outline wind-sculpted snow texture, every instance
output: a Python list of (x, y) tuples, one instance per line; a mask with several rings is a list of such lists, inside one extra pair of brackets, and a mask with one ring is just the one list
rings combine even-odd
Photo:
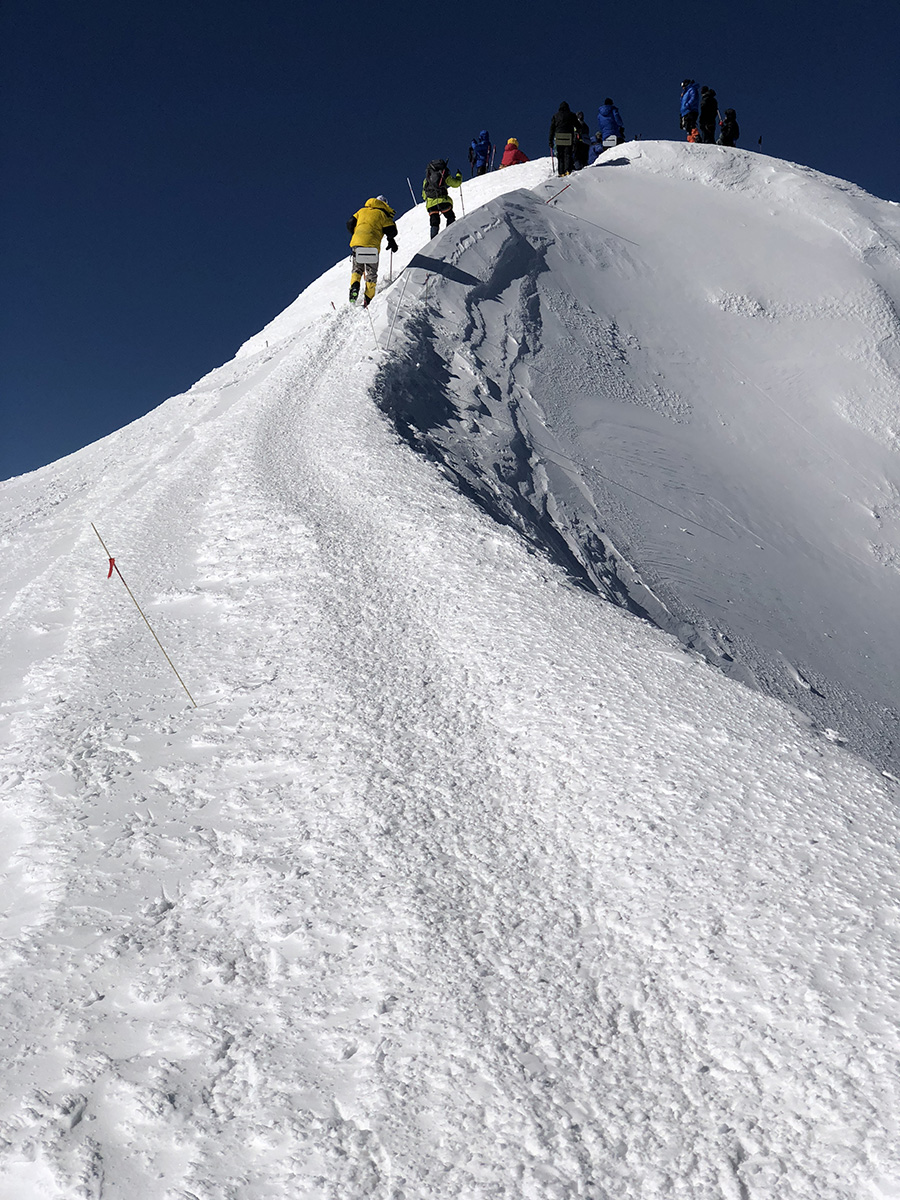
[[(346, 265), (329, 272), (227, 364), (138, 422), (50, 467), (0, 486), (1, 1027), (0, 1198), (7, 1200), (767, 1200), (857, 1200), (900, 1196), (900, 945), (897, 786), (772, 698), (738, 685), (661, 631), (571, 582), (594, 582), (637, 589), (596, 515), (597, 495), (569, 464), (592, 425), (549, 429), (533, 381), (551, 345), (547, 284), (569, 259), (582, 269), (589, 247), (572, 219), (518, 190), (498, 209), (490, 200), (516, 179), (514, 170), (467, 185), (468, 226), (429, 247), (422, 210), (402, 219), (402, 248), (450, 265), (409, 270), (365, 313), (342, 306)], [(641, 357), (621, 313), (622, 399), (601, 411), (672, 424), (668, 475), (682, 480), (693, 412), (668, 379), (652, 397), (629, 364)], [(423, 432), (454, 480), (409, 448), (373, 401), (394, 378), (410, 428), (415, 371), (435, 423)], [(93, 521), (200, 705), (192, 708), (105, 559)], [(516, 470), (522, 499), (545, 472), (546, 521), (510, 504)], [(587, 301), (559, 288), (561, 340)], [(459, 491), (482, 495), (497, 463), (492, 516)], [(528, 164), (516, 177), (542, 189), (548, 164)], [(575, 492), (583, 495), (584, 539), (572, 536)], [(566, 571), (533, 547), (554, 538)], [(507, 436), (514, 410), (531, 455)], [(435, 313), (461, 339), (450, 356)], [(446, 271), (425, 301), (425, 274)], [(597, 399), (584, 366), (582, 404)]]
[(716, 147), (625, 146), (561, 190), (558, 180), (496, 199), (478, 213), (478, 225), (451, 230), (441, 244), (449, 268), (434, 267), (429, 303), (406, 322), (407, 352), (384, 365), (380, 398), (406, 435), (439, 459), (489, 512), (527, 533), (574, 576), (671, 632), (737, 677), (798, 706), (820, 728), (891, 770), (900, 766), (897, 690), (900, 644), (895, 632), (900, 602), (900, 358), (896, 304), (900, 294), (900, 219), (897, 208), (836, 180), (760, 156)]

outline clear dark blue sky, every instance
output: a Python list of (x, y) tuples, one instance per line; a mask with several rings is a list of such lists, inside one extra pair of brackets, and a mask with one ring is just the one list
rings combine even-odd
[(598, 105), (610, 94), (620, 107), (629, 137), (678, 138), (679, 84), (686, 75), (716, 88), (721, 106), (736, 108), (746, 149), (763, 136), (763, 151), (848, 178), (882, 197), (900, 199), (897, 51), (900, 19), (897, 3), (873, 0), (864, 5), (773, 1), (723, 6), (634, 1), (601, 7), (480, 1), (318, 5), (297, 0), (5, 0), (0, 13), (3, 112), (3, 294), (0, 479), (48, 463), (128, 423), (232, 356), (236, 348), (346, 252), (345, 220), (371, 194), (384, 193), (401, 212), (411, 204), (406, 176), (419, 186), (426, 161), (439, 153), (464, 167), (468, 142), (485, 125), (497, 143), (514, 134), (530, 157), (545, 154), (549, 119), (563, 98), (593, 121)]

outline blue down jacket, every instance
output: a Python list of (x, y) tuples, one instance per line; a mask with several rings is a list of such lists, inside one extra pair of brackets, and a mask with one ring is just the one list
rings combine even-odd
[(481, 130), (477, 138), (473, 140), (470, 146), (469, 160), (476, 168), (487, 164), (491, 154), (492, 146), (487, 130)]
[(597, 129), (601, 135), (601, 141), (609, 136), (623, 137), (624, 133), (624, 126), (618, 108), (613, 104), (605, 104), (600, 107), (597, 117)]
[(680, 114), (683, 118), (687, 113), (692, 112), (696, 114), (699, 112), (699, 97), (700, 93), (698, 84), (692, 80), (682, 92), (680, 110)]

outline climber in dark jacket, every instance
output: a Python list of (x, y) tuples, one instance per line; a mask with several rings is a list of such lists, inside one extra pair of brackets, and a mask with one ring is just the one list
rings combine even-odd
[(564, 100), (550, 122), (549, 141), (551, 152), (555, 150), (557, 158), (558, 174), (562, 176), (570, 174), (573, 168), (574, 158), (573, 152), (575, 139), (578, 129), (578, 119)]
[(718, 118), (718, 103), (715, 90), (711, 89), (704, 85), (701, 89), (698, 125), (702, 142), (711, 144), (715, 142), (716, 123)]
[(589, 126), (585, 120), (583, 112), (579, 111), (576, 115), (577, 125), (573, 150), (573, 169), (577, 171), (588, 165), (590, 134)]
[(719, 127), (720, 131), (718, 140), (718, 144), (725, 146), (734, 146), (739, 137), (739, 127), (734, 109), (729, 108), (725, 110), (724, 118), (719, 123)]

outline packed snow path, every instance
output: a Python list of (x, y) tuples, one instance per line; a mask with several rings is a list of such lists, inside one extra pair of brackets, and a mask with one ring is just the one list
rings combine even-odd
[[(563, 573), (473, 506), (395, 435), (371, 398), (382, 359), (366, 314), (344, 308), (249, 345), (241, 357), (121, 433), (3, 489), (3, 971), (4, 1084), (0, 1110), (2, 1200), (247, 1200), (298, 1195), (310, 1200), (760, 1198), (835, 1200), (898, 1196), (898, 947), (895, 790), (888, 780), (807, 730), (782, 706), (735, 684), (644, 623), (573, 587)], [(190, 707), (103, 556), (89, 522), (94, 520), (201, 705)], [(399, 288), (394, 284), (374, 320), (383, 346)]]

